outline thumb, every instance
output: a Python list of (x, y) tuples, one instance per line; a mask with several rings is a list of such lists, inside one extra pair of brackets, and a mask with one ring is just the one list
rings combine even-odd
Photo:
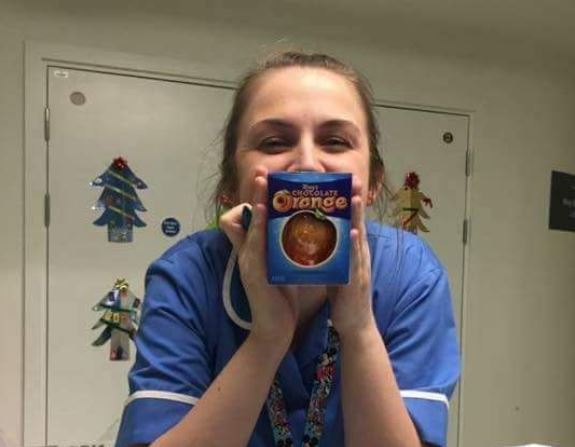
[(242, 203), (232, 208), (222, 215), (219, 222), (221, 228), (232, 244), (237, 253), (242, 246), (246, 237), (246, 231), (244, 228), (242, 221), (242, 212), (245, 206), (251, 209), (251, 205), (247, 203)]

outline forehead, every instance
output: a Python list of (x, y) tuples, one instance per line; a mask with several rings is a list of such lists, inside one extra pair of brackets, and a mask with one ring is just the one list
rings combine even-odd
[(326, 69), (302, 67), (288, 67), (269, 71), (257, 80), (250, 91), (248, 102), (242, 118), (242, 124), (249, 127), (259, 121), (270, 117), (290, 120), (296, 122), (310, 121), (347, 120), (353, 122), (360, 128), (365, 128), (365, 115), (360, 97), (354, 85), (343, 76)]

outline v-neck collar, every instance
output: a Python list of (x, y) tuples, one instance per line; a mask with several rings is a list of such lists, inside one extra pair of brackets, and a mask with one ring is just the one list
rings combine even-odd
[(327, 341), (327, 329), (329, 314), (329, 303), (327, 299), (313, 317), (311, 324), (302, 338), (298, 347), (292, 353), (295, 357), (300, 368), (304, 368), (312, 362), (315, 368), (315, 361), (318, 355), (322, 353), (325, 348)]
[(312, 323), (297, 349), (295, 351), (289, 350), (286, 354), (279, 367), (278, 372), (281, 387), (286, 397), (286, 403), (289, 408), (307, 408), (314, 381), (317, 363), (317, 359), (323, 352), (327, 343), (329, 308), (329, 303), (327, 300), (313, 318)]

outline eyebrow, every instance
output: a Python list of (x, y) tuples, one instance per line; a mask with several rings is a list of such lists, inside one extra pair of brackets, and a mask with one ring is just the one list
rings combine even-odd
[[(258, 122), (252, 126), (251, 125), (250, 131), (252, 132), (262, 127), (275, 127), (289, 129), (293, 129), (297, 127), (290, 122), (282, 119), (276, 118), (270, 118)], [(341, 127), (348, 128), (357, 134), (359, 134), (359, 129), (356, 124), (351, 121), (347, 120), (339, 119), (331, 119), (320, 124), (319, 127), (321, 129), (328, 129)]]
[(357, 125), (353, 122), (348, 120), (338, 119), (332, 119), (334, 120), (329, 120), (325, 122), (320, 125), (320, 128), (335, 128), (339, 127), (348, 128), (354, 132), (359, 133), (359, 129)]
[(259, 130), (260, 128), (271, 127), (277, 127), (289, 129), (296, 127), (288, 121), (276, 118), (270, 118), (258, 122), (251, 126), (250, 129), (251, 132)]

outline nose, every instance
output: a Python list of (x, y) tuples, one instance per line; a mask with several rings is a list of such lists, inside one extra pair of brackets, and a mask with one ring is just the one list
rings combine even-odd
[(319, 158), (321, 153), (319, 148), (317, 147), (312, 138), (302, 138), (298, 145), (294, 149), (293, 153), (294, 153), (293, 161), (290, 167), (289, 171), (314, 171), (319, 172), (323, 171), (322, 165)]

